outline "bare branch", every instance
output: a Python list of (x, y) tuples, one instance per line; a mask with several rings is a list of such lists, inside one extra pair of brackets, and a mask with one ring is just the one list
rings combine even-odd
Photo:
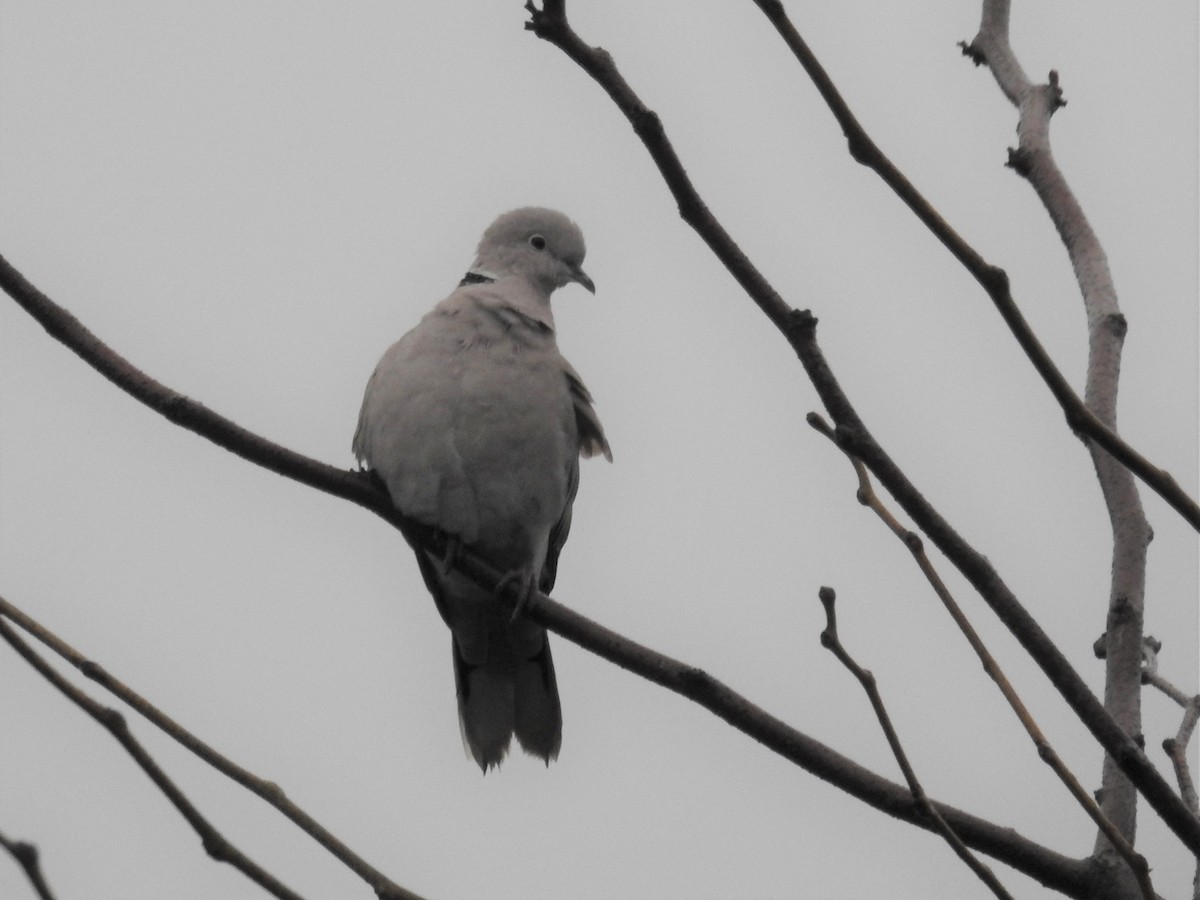
[[(766, 713), (706, 673), (623, 638), (539, 594), (532, 599), (526, 614), (569, 640), (626, 669), (689, 698), (785, 758), (889, 815), (927, 829), (931, 827), (904, 787), (884, 779)], [(1086, 897), (1090, 874), (1087, 865), (1040, 846), (1014, 832), (951, 807), (937, 803), (939, 812), (970, 845), (1070, 896)], [(136, 694), (4, 599), (0, 597), (0, 627), (9, 618), (122, 699), (204, 759), (277, 806), (287, 803), (278, 787), (244, 772), (196, 739)], [(486, 582), (487, 573), (499, 580), (496, 572), (465, 552), (457, 562), (466, 574)], [(379, 892), (380, 897), (412, 896)], [(502, 598), (511, 604), (516, 600), (511, 594)]]
[(120, 713), (114, 709), (103, 706), (70, 683), (39, 655), (0, 616), (0, 635), (31, 665), (61, 692), (107, 730), (121, 745), (198, 834), (208, 855), (216, 861), (228, 863), (273, 895), (284, 900), (302, 900), (301, 896), (289, 888), (248, 857), (220, 833), (197, 809), (133, 736)]
[[(874, 170), (976, 280), (982, 286), (1064, 412), (1069, 428), (1099, 444), (1152, 488), (1196, 529), (1200, 531), (1200, 504), (1186, 494), (1169, 473), (1151, 463), (1090, 410), (1055, 365), (1014, 302), (1005, 270), (988, 263), (938, 212), (881, 151), (855, 117), (830, 78), (788, 18), (779, 0), (754, 0), (780, 34), (823, 97), (847, 139), (850, 155), (858, 162)], [(964, 46), (964, 52), (979, 61), (974, 48)]]
[(392, 522), (406, 534), (436, 542), (431, 530), (397, 516), (385, 491), (366, 474), (334, 468), (268, 441), (155, 380), (131, 364), (101, 341), (72, 314), (54, 302), (23, 277), (4, 257), (0, 255), (0, 286), (48, 332), (116, 386), (172, 422), (201, 436), (251, 462), (312, 487), (358, 504)]
[[(1192, 810), (1194, 814), (1200, 815), (1200, 809), (1195, 782), (1188, 765), (1187, 748), (1200, 715), (1200, 694), (1188, 699), (1184, 706), (1185, 712), (1176, 736), (1163, 741), (1162, 747), (1172, 762), (1184, 801)], [(1193, 881), (1193, 900), (1200, 900), (1200, 859), (1198, 859)], [(1156, 675), (1150, 683), (1160, 687), (1166, 682)]]
[[(1034, 85), (1024, 73), (1009, 43), (1009, 0), (984, 0), (980, 31), (971, 43), (968, 51), (977, 64), (987, 63), (1006, 97), (1018, 110), (1019, 147), (1009, 152), (1009, 165), (1029, 182), (1046, 209), (1065, 246), (1081, 290), (1088, 323), (1089, 345), (1085, 397), (1086, 407), (1110, 429), (1116, 430), (1118, 382), (1123, 341), (1127, 329), (1103, 248), (1052, 154), (1049, 133), (1051, 115), (1065, 104), (1057, 73), (1051, 70), (1047, 84)], [(1141, 732), (1141, 665), (1146, 556), (1151, 534), (1131, 471), (1094, 443), (1088, 444), (1111, 522), (1114, 547), (1106, 641), (1105, 707), (1130, 735)], [(1111, 758), (1104, 759), (1100, 800), (1107, 815), (1131, 841), (1136, 829), (1136, 794), (1133, 786)], [(1111, 853), (1103, 836), (1097, 838), (1096, 853)]]
[(995, 896), (1011, 900), (1011, 896), (988, 866), (974, 855), (939, 814), (925, 793), (909, 761), (885, 707), (873, 674), (856, 663), (841, 643), (837, 631), (835, 606), (836, 594), (832, 588), (822, 587), (818, 594), (826, 613), (826, 627), (820, 635), (821, 644), (832, 652), (857, 679), (866, 693), (895, 758), (900, 767), (914, 799), (935, 824), (935, 828), (964, 863), (985, 883)]
[(1196, 814), (1200, 815), (1200, 804), (1195, 783), (1190, 772), (1187, 759), (1187, 748), (1200, 716), (1200, 695), (1188, 696), (1158, 673), (1158, 656), (1163, 644), (1148, 635), (1143, 642), (1143, 666), (1141, 676), (1143, 683), (1155, 687), (1183, 708), (1184, 714), (1176, 736), (1163, 741), (1163, 748), (1172, 762), (1183, 800)]
[[(0, 258), (0, 283), (55, 336), (121, 387), (173, 420), (259, 465), (364, 506), (400, 528), (411, 542), (440, 553), (444, 550), (444, 536), (398, 515), (384, 492), (368, 476), (338, 470), (272, 444), (148, 378), (115, 355), (63, 309), (56, 306)], [(636, 644), (538, 595), (527, 614), (577, 644), (690, 698), (799, 765), (890, 814), (921, 825), (906, 789), (868, 772), (828, 748), (771, 717), (704, 673)], [(952, 808), (942, 807), (942, 813), (966, 842), (1068, 894), (1077, 895), (1089, 877), (1086, 866)], [(723, 232), (704, 231), (705, 237), (727, 264), (781, 320), (790, 341), (804, 359), (821, 358), (804, 315), (788, 308)], [(467, 552), (458, 559), (459, 569), (486, 586), (498, 584), (498, 573)], [(840, 393), (823, 391), (827, 403), (853, 411)], [(1138, 778), (1151, 781), (1157, 774), (1150, 767)], [(1134, 745), (1130, 765), (1138, 764)]]
[[(1118, 851), (1135, 875), (1145, 900), (1155, 900), (1148, 863), (1108, 818), (1054, 749), (1006, 675), (950, 592), (926, 553), (919, 535), (905, 528), (886, 507), (873, 489), (865, 465), (851, 454), (847, 453), (859, 480), (857, 496), (860, 503), (870, 508), (907, 547), (936, 594), (980, 660), (985, 671), (996, 684), (1030, 737), (1041, 759), (1052, 769), (1078, 803)], [(810, 413), (807, 422), (837, 445), (835, 433), (817, 413)], [(832, 598), (826, 610), (831, 613)]]
[(276, 784), (257, 776), (228, 759), (165, 714), (139, 694), (111, 675), (97, 663), (86, 657), (5, 599), (0, 596), (0, 618), (7, 617), (76, 668), (83, 674), (116, 696), (165, 733), (218, 771), (269, 803), (308, 834), (368, 884), (382, 900), (420, 900), (419, 896), (398, 885), (360, 857), (301, 808), (287, 798), (283, 790)]
[[(1200, 808), (1195, 781), (1190, 771), (1188, 763), (1187, 748), (1200, 716), (1200, 695), (1188, 697), (1156, 673), (1143, 675), (1145, 681), (1165, 693), (1184, 708), (1184, 714), (1176, 736), (1163, 741), (1162, 746), (1172, 763), (1183, 800), (1195, 814), (1200, 815)], [(1193, 880), (1193, 900), (1200, 900), (1200, 859), (1198, 859)]]
[[(35, 288), (0, 255), (0, 284), (55, 337), (122, 389), (184, 427), (262, 467), (363, 506), (400, 529), (409, 543), (445, 556), (446, 535), (397, 513), (384, 489), (369, 476), (336, 469), (269, 442), (152, 379), (117, 355), (71, 315)], [(922, 827), (928, 827), (904, 787), (884, 779), (773, 717), (704, 672), (645, 647), (579, 615), (539, 592), (531, 598), (526, 615), (589, 651), (696, 702), (740, 730), (806, 770), (884, 812)], [(970, 845), (1071, 896), (1082, 896), (1090, 876), (1086, 865), (1035, 844), (1011, 831), (947, 806), (938, 806), (942, 814)], [(493, 591), (504, 582), (502, 574), (464, 547), (455, 556), (455, 568)], [(505, 602), (516, 603), (512, 584), (500, 597)]]
[(1184, 800), (1194, 811), (1200, 814), (1196, 786), (1189, 770), (1187, 758), (1187, 747), (1200, 715), (1200, 694), (1190, 698), (1185, 707), (1185, 713), (1175, 737), (1164, 740), (1163, 747), (1173, 764)]
[[(791, 309), (712, 215), (695, 190), (655, 114), (648, 109), (616, 69), (609, 53), (589, 46), (569, 27), (562, 2), (548, 2), (539, 10), (530, 0), (528, 30), (562, 50), (604, 89), (633, 126), (659, 170), (678, 205), (681, 217), (694, 229), (752, 299), (784, 335), (794, 349), (838, 429), (839, 442), (864, 461), (915, 522), (954, 563), (1027, 650), (1096, 739), (1119, 764), (1170, 828), (1194, 852), (1200, 855), (1200, 820), (1187, 809), (1135, 742), (1111, 716), (986, 559), (963, 540), (917, 490), (867, 431), (827, 364), (815, 338), (816, 319), (810, 312)], [(995, 278), (1004, 279), (1002, 271), (989, 268)], [(1200, 507), (1195, 521), (1200, 526)]]
[(41, 870), (38, 851), (35, 845), (25, 842), (11, 840), (4, 835), (0, 833), (0, 845), (11, 854), (24, 871), (32, 886), (40, 900), (54, 900), (54, 896), (45, 880)]

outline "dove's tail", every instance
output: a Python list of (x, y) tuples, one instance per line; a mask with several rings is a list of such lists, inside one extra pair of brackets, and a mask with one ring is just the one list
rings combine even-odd
[(461, 729), (466, 748), (485, 773), (489, 767), (499, 765), (507, 752), (513, 733), (525, 751), (544, 760), (547, 764), (557, 757), (561, 743), (561, 710), (549, 643), (543, 631), (540, 651), (528, 658), (516, 659), (511, 655), (493, 652), (486, 664), (474, 665), (464, 659), (457, 642), (453, 642), (454, 667)]

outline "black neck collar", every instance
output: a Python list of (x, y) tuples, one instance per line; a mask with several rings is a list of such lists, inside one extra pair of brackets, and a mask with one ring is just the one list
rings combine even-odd
[(468, 271), (459, 283), (459, 287), (477, 284), (489, 284), (494, 283), (495, 279), (487, 275), (472, 271)]

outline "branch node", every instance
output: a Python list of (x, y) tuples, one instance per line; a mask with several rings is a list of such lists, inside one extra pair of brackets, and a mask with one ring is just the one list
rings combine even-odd
[(818, 412), (812, 411), (806, 415), (806, 421), (808, 425), (826, 437), (832, 440), (834, 439), (834, 432), (832, 428)]
[[(644, 140), (662, 133), (661, 121), (657, 113), (650, 109), (643, 107), (636, 110), (631, 110), (629, 116), (633, 129), (638, 136)], [(693, 221), (681, 204), (679, 213), (685, 221)], [(696, 205), (690, 204), (689, 209)]]
[(963, 55), (971, 59), (975, 67), (979, 67), (987, 64), (987, 60), (985, 52), (975, 42), (959, 41), (957, 45), (960, 48)]
[(826, 586), (822, 586), (817, 593), (820, 601), (826, 609), (827, 613), (832, 614), (834, 605), (836, 601), (836, 593), (833, 588)]
[(846, 135), (848, 151), (853, 160), (860, 164), (873, 168), (877, 165), (880, 154), (877, 146), (861, 132), (854, 132)]
[(1067, 101), (1063, 97), (1063, 92), (1059, 83), (1059, 76), (1057, 70), (1052, 69), (1049, 73), (1047, 90), (1049, 94), (1051, 102), (1051, 113), (1057, 109), (1067, 105)]
[(1028, 177), (1032, 168), (1032, 154), (1027, 150), (1023, 148), (1010, 148), (1008, 150), (1008, 158), (1005, 165), (1010, 168), (1023, 177)]
[(759, 0), (758, 5), (765, 15), (773, 22), (781, 19), (784, 15), (784, 8), (781, 0)]
[(839, 423), (834, 430), (834, 439), (838, 447), (853, 457), (861, 457), (861, 446), (863, 438), (863, 430), (855, 426)]
[(12, 844), (11, 851), (13, 855), (22, 866), (28, 869), (38, 867), (39, 857), (37, 848), (34, 844), (22, 841), (19, 841)]
[(1101, 322), (1102, 326), (1108, 330), (1113, 336), (1119, 339), (1124, 339), (1128, 331), (1128, 322), (1126, 318), (1122, 313), (1116, 312), (1104, 316)]
[(109, 707), (104, 707), (98, 713), (98, 717), (105, 727), (114, 732), (127, 732), (128, 730), (124, 716), (116, 709)]
[(809, 310), (792, 309), (788, 311), (784, 326), (785, 331), (790, 342), (796, 347), (797, 341), (805, 342), (813, 339), (818, 321), (817, 317)]
[(207, 855), (214, 860), (220, 862), (228, 862), (228, 845), (224, 840), (214, 835), (208, 835), (203, 838), (202, 843), (203, 848)]
[(1115, 627), (1120, 627), (1132, 621), (1135, 615), (1135, 607), (1128, 596), (1115, 596), (1109, 605), (1108, 627), (1110, 631)]
[(108, 684), (109, 679), (108, 672), (98, 663), (89, 659), (84, 659), (78, 664), (78, 669), (82, 675), (102, 685)]
[(679, 671), (678, 676), (682, 688), (690, 695), (712, 692), (713, 679), (706, 671), (697, 667), (684, 665)]
[(542, 39), (550, 40), (554, 34), (566, 26), (565, 7), (563, 0), (544, 0), (542, 8), (536, 7), (532, 0), (527, 0), (524, 7), (531, 17), (524, 25), (525, 29), (531, 31), (538, 37)]
[(993, 296), (1010, 296), (1010, 284), (1008, 274), (1003, 268), (993, 265), (988, 265), (984, 271), (982, 280), (988, 293)]

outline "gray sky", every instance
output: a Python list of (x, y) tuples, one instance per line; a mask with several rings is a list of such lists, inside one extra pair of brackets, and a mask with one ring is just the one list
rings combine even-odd
[[(618, 631), (711, 672), (771, 712), (888, 777), (900, 778), (859, 688), (820, 645), (819, 585), (837, 588), (843, 640), (879, 683), (928, 792), (1075, 857), (1090, 852), (1094, 829), (1048, 771), (897, 542), (855, 502), (851, 468), (803, 419), (820, 404), (789, 349), (686, 225), (633, 132), (597, 86), (559, 52), (523, 31), (520, 2), (463, 4), (259, 2), (50, 4), (4, 0), (0, 19), (0, 253), (137, 367), (259, 434), (346, 468), (363, 386), (381, 352), (458, 282), (482, 230), (499, 211), (530, 203), (561, 208), (584, 228), (597, 297), (571, 286), (555, 297), (561, 346), (594, 392), (616, 462), (587, 461), (555, 597)], [(983, 896), (985, 891), (937, 839), (880, 815), (776, 757), (698, 708), (554, 638), (565, 725), (561, 759), (548, 769), (518, 753), (485, 779), (462, 753), (455, 712), (448, 636), (397, 532), (364, 511), (261, 470), (168, 423), (104, 382), (5, 298), (0, 301), (0, 592), (241, 764), (272, 780), (375, 865), (429, 897)], [(624, 2), (569, 4), (576, 30), (608, 51), (663, 122), (703, 196), (787, 301), (818, 314), (820, 342), (868, 425), (929, 498), (990, 559), (1096, 691), (1103, 673), (1090, 648), (1104, 626), (1111, 537), (1089, 458), (982, 292), (874, 176), (854, 162), (811, 85), (753, 4)], [(1121, 391), (1121, 432), (1197, 496), (1197, 42), (1194, 4), (1015, 4), (1013, 45), (1031, 78), (1059, 70), (1069, 105), (1053, 119), (1054, 151), (1106, 248), (1129, 327)], [(1019, 303), (1072, 383), (1080, 386), (1087, 347), (1082, 308), (1065, 253), (1029, 187), (1003, 165), (1016, 118), (987, 71), (969, 65), (954, 44), (975, 34), (977, 6), (948, 2), (790, 4), (795, 21), (877, 142), (982, 254), (1008, 271)], [(253, 884), (203, 856), (196, 838), (115, 743), (5, 648), (0, 655), (0, 831), (38, 844), (61, 898), (261, 897)], [(225, 834), (291, 886), (310, 897), (370, 897), (370, 891), (287, 822), (131, 716), (134, 731)], [(1163, 640), (1162, 672), (1190, 694), (1198, 690), (1196, 535), (1148, 490), (1141, 491), (1152, 526), (1146, 630)], [(1101, 770), (1095, 745), (984, 605), (945, 564), (941, 570), (1060, 752), (1090, 789)], [(1143, 806), (1139, 839), (1163, 895), (1182, 896), (1191, 880), (1188, 856)], [(1152, 760), (1169, 771), (1158, 744), (1178, 728), (1178, 710), (1149, 692), (1144, 727)], [(0, 859), (0, 897), (32, 896), (13, 863)], [(997, 867), (1017, 897), (1047, 896), (1035, 883)]]

